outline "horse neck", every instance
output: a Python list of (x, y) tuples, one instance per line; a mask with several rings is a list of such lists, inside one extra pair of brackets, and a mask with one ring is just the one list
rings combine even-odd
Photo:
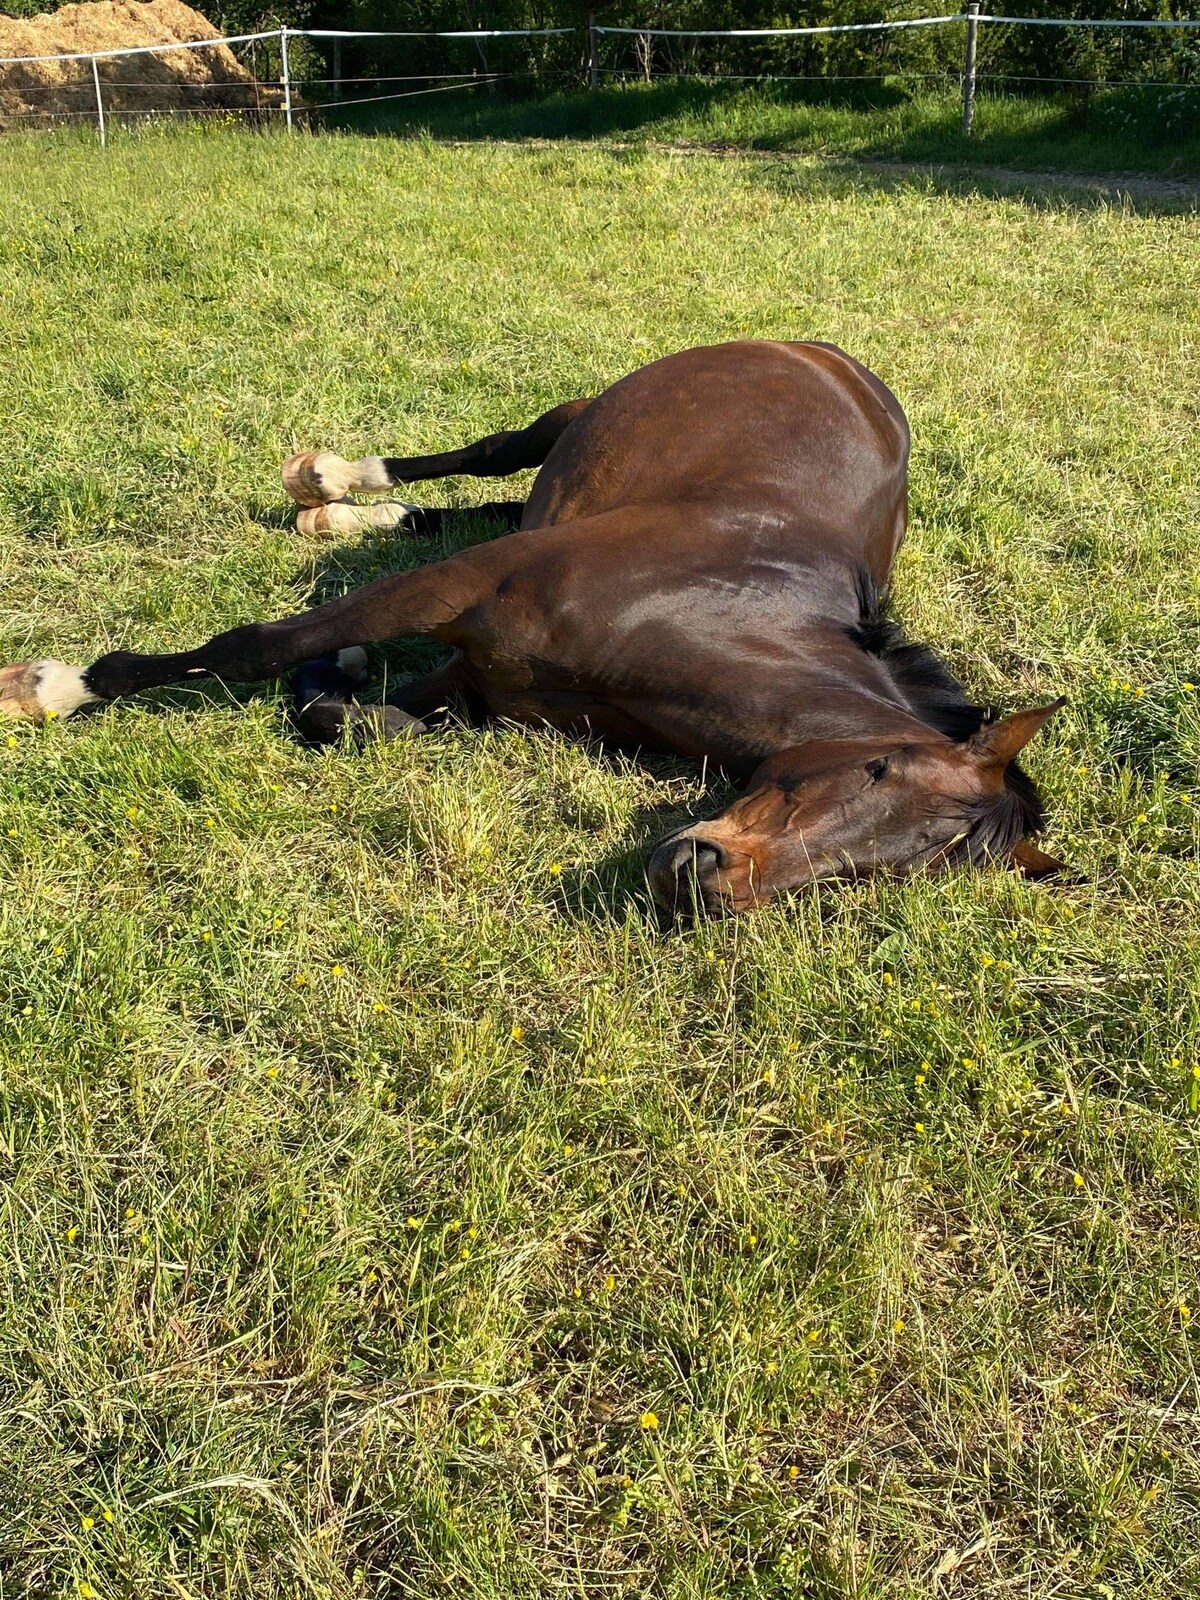
[(818, 740), (845, 739), (904, 743), (944, 741), (947, 737), (925, 719), (897, 683), (884, 660), (859, 648), (840, 625), (821, 630), (797, 693), (794, 716), (789, 719), (788, 741), (792, 746)]

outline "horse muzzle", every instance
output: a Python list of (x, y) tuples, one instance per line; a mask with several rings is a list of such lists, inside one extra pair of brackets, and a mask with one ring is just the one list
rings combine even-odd
[(669, 837), (658, 845), (648, 859), (646, 873), (654, 899), (661, 909), (673, 915), (685, 915), (690, 913), (721, 914), (742, 908), (741, 900), (728, 876), (736, 864), (728, 848), (700, 832), (689, 830)]

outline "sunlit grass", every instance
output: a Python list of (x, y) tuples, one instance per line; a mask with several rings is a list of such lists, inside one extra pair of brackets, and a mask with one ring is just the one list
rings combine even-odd
[[(431, 541), (327, 550), (290, 531), (277, 465), (297, 445), (423, 451), (516, 423), (679, 345), (748, 334), (831, 338), (872, 364), (900, 394), (914, 422), (914, 532), (898, 578), (898, 608), (985, 699), (1010, 708), (1063, 691), (1071, 702), (1030, 754), (1076, 884), (1031, 888), (1002, 873), (807, 895), (738, 922), (672, 932), (649, 916), (639, 866), (647, 842), (722, 793), (683, 763), (631, 761), (527, 730), (449, 731), (362, 755), (299, 749), (275, 687), (190, 689), (0, 736), (2, 1266), (0, 1564), (6, 1593), (118, 1596), (705, 1596), (1174, 1596), (1195, 1589), (1197, 1205), (1200, 716), (1195, 219), (855, 182), (802, 162), (746, 163), (587, 149), (451, 149), (385, 140), (249, 138), (197, 130), (190, 135), (0, 144), (2, 660), (183, 644), (447, 547)], [(469, 507), (496, 487), (456, 481), (427, 499)], [(393, 673), (428, 661), (424, 644), (380, 653)]]

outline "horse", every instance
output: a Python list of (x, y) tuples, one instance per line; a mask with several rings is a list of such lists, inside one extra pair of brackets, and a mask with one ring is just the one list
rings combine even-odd
[[(497, 718), (703, 762), (745, 782), (744, 792), (715, 817), (682, 825), (652, 849), (645, 867), (654, 898), (667, 912), (737, 913), (810, 883), (1002, 863), (1036, 879), (1062, 867), (1032, 842), (1045, 823), (1041, 797), (1015, 758), (1064, 700), (996, 719), (985, 716), (930, 648), (910, 642), (886, 610), (889, 576), (906, 531), (909, 428), (901, 405), (877, 375), (830, 343), (745, 340), (685, 350), (642, 366), (595, 397), (564, 402), (529, 425), (434, 455), (346, 460), (329, 451), (306, 450), (284, 464), (283, 485), (302, 508), (297, 525), (308, 534), (372, 527), (433, 530), (441, 514), (396, 500), (356, 505), (347, 498), (457, 474), (491, 478), (539, 468), (527, 501), (493, 506), (511, 530), (439, 561), (384, 577), (295, 617), (234, 627), (194, 649), (162, 655), (115, 650), (82, 669), (47, 660), (0, 670), (0, 716), (43, 718), (204, 675), (241, 683), (274, 678), (294, 669), (300, 730), (310, 739), (385, 739), (421, 733), (435, 713), (455, 705), (470, 719)], [(418, 634), (453, 647), (448, 664), (373, 705), (358, 700), (367, 645)]]

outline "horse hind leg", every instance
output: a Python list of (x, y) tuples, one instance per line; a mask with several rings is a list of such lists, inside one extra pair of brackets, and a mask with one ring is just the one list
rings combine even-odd
[(504, 476), (541, 466), (566, 428), (591, 402), (586, 398), (558, 405), (521, 430), (504, 430), (455, 450), (415, 457), (367, 457), (351, 463), (329, 451), (304, 451), (288, 459), (282, 470), (283, 487), (298, 504), (311, 509), (344, 500), (350, 494), (382, 494), (402, 484), (459, 475), (481, 477)]

